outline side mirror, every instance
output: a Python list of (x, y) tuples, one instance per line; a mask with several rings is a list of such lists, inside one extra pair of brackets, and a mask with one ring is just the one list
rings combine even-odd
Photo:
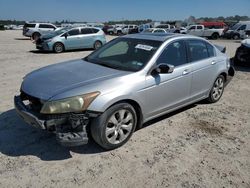
[(157, 65), (155, 69), (154, 68), (152, 72), (154, 72), (158, 74), (165, 74), (172, 73), (174, 70), (174, 66), (169, 64), (162, 64), (164, 63)]
[(61, 36), (65, 37), (66, 40), (68, 36), (68, 33), (66, 33)]

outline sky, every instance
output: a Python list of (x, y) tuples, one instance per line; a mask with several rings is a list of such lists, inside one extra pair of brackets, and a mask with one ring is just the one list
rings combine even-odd
[(250, 0), (0, 0), (0, 19), (12, 19), (30, 21), (34, 20), (39, 21), (60, 21), (64, 20), (77, 21), (100, 22), (115, 20), (114, 21), (122, 20), (151, 19), (156, 21), (169, 20), (183, 20), (191, 15), (197, 17), (207, 17), (230, 16), (238, 15), (243, 16), (250, 16)]

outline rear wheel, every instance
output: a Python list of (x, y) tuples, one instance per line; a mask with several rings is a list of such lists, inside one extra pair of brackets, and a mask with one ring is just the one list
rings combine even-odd
[(111, 107), (107, 110), (101, 115), (93, 120), (91, 126), (91, 134), (96, 143), (97, 143), (103, 148), (108, 150), (117, 148), (121, 146), (127, 142), (132, 135), (135, 129), (137, 122), (137, 117), (134, 107), (127, 103), (120, 103)]
[(102, 45), (102, 42), (100, 41), (96, 41), (94, 44), (94, 48), (95, 50), (99, 49)]
[(64, 45), (62, 43), (58, 42), (56, 44), (55, 42), (53, 49), (55, 53), (60, 53), (64, 51)]
[(219, 34), (217, 33), (213, 33), (212, 35), (212, 39), (216, 40), (217, 39), (219, 38)]
[(223, 93), (224, 89), (224, 87), (225, 79), (223, 75), (220, 75), (215, 81), (211, 90), (208, 99), (207, 97), (208, 102), (213, 103), (214, 103), (220, 100), (221, 97)]

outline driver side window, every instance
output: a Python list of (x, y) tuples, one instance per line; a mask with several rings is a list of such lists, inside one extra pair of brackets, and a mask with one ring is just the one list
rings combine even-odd
[(187, 63), (187, 58), (186, 49), (184, 41), (177, 41), (168, 45), (165, 49), (160, 56), (157, 61), (157, 64), (162, 64), (162, 63), (166, 64), (170, 64), (176, 66), (174, 67), (179, 66)]
[(79, 35), (79, 29), (73, 29), (69, 31), (68, 34), (70, 36)]

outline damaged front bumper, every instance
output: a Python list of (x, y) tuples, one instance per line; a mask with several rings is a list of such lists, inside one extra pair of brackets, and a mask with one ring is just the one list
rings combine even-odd
[(32, 109), (29, 104), (26, 105), (23, 98), (20, 96), (14, 96), (14, 102), (15, 108), (20, 117), (27, 123), (36, 128), (39, 128), (45, 130), (51, 131), (56, 133), (56, 137), (58, 142), (64, 146), (78, 146), (83, 145), (88, 143), (88, 137), (87, 133), (86, 128), (89, 123), (89, 119), (96, 115), (85, 113), (78, 114), (72, 113), (63, 114), (55, 115), (46, 115), (35, 112)]

